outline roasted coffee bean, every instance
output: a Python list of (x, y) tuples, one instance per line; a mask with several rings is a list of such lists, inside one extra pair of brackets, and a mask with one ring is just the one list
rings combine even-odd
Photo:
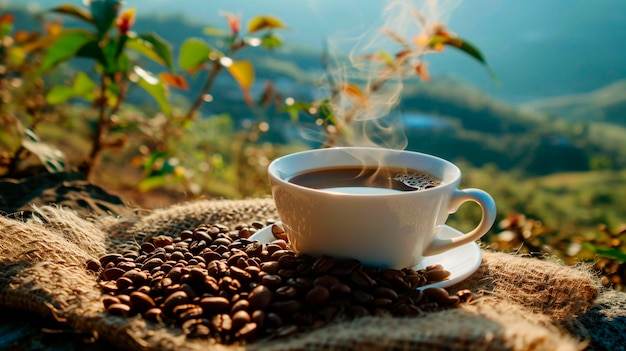
[(85, 266), (87, 270), (98, 273), (101, 268), (102, 267), (100, 262), (92, 259), (88, 259), (85, 265)]
[(357, 286), (368, 288), (372, 287), (376, 285), (376, 281), (369, 276), (365, 271), (359, 269), (355, 269), (351, 274), (350, 277), (352, 282)]
[(105, 309), (106, 309), (111, 305), (117, 303), (121, 303), (119, 299), (120, 298), (118, 298), (114, 296), (106, 295), (102, 298), (102, 302), (103, 304)]
[(449, 277), (450, 273), (450, 272), (443, 269), (435, 269), (431, 270), (427, 270), (424, 274), (428, 282), (437, 282), (442, 281)]
[(248, 310), (250, 307), (250, 302), (249, 304), (248, 300), (242, 299), (238, 299), (233, 305), (230, 312), (232, 313), (230, 314), (243, 310)]
[(382, 287), (376, 287), (373, 292), (375, 297), (380, 298), (386, 298), (392, 301), (396, 301), (398, 299), (398, 295), (396, 291), (390, 288)]
[(339, 262), (341, 263), (334, 266), (331, 271), (331, 274), (338, 276), (350, 275), (353, 271), (362, 267), (362, 265), (358, 260), (350, 259), (346, 259)]
[(102, 274), (103, 274), (104, 279), (109, 280), (116, 280), (122, 276), (126, 271), (122, 269), (115, 267), (111, 267), (113, 268), (108, 268), (104, 270)]
[(280, 226), (276, 225), (272, 225), (271, 227), (271, 231), (273, 235), (276, 239), (280, 239), (286, 241), (288, 241), (288, 238), (285, 232)]
[(258, 327), (257, 323), (252, 322), (250, 323), (246, 323), (243, 327), (239, 329), (235, 336), (241, 338), (245, 340), (248, 340), (252, 338), (256, 335), (258, 328)]
[(467, 289), (464, 289), (459, 291), (456, 294), (459, 298), (462, 303), (467, 303), (473, 300), (473, 295), (471, 291)]
[(200, 300), (200, 305), (203, 309), (209, 313), (213, 314), (218, 313), (225, 312), (230, 310), (230, 302), (227, 298), (216, 296), (210, 297), (205, 297)]
[(222, 332), (229, 332), (232, 328), (232, 320), (229, 314), (219, 314), (212, 317), (211, 322), (213, 326), (217, 331)]
[(322, 285), (328, 287), (332, 286), (333, 285), (340, 284), (340, 280), (335, 277), (331, 275), (322, 275), (324, 276), (317, 277), (313, 282), (314, 285)]
[(130, 306), (132, 311), (136, 313), (143, 313), (150, 309), (155, 307), (156, 305), (154, 301), (150, 296), (146, 294), (141, 292), (135, 291), (130, 294)]
[(296, 296), (297, 294), (297, 289), (291, 286), (283, 286), (276, 289), (275, 293), (279, 298), (286, 299), (290, 299)]
[(277, 259), (279, 266), (280, 267), (284, 269), (294, 269), (299, 265), (296, 261), (296, 257), (294, 256), (291, 251), (284, 250), (280, 250), (272, 254), (272, 259), (273, 258), (282, 251), (284, 251), (291, 252), (291, 254), (284, 254)]
[(330, 296), (330, 292), (328, 288), (322, 285), (316, 285), (310, 290), (306, 293), (305, 300), (306, 303), (311, 306), (322, 306), (328, 302)]
[(437, 287), (431, 287), (423, 290), (422, 300), (426, 302), (426, 303), (430, 303), (445, 304), (449, 297), (449, 293), (445, 289)]
[(132, 285), (133, 285), (133, 281), (130, 278), (122, 276), (116, 280), (116, 285), (119, 290), (123, 290), (126, 289)]
[(338, 284), (334, 284), (329, 287), (329, 291), (330, 291), (332, 295), (343, 297), (351, 295), (352, 291), (351, 287), (346, 284), (340, 283)]
[(264, 309), (271, 303), (272, 297), (272, 293), (268, 287), (264, 285), (259, 285), (252, 290), (249, 295), (248, 299), (251, 307), (257, 309)]
[(142, 286), (148, 283), (148, 277), (146, 273), (142, 271), (138, 270), (131, 270), (124, 273), (123, 277), (129, 278), (135, 286)]
[(169, 295), (164, 301), (162, 306), (163, 310), (167, 313), (171, 313), (175, 307), (179, 305), (189, 303), (189, 298), (186, 292), (182, 291), (176, 291)]
[(141, 268), (146, 271), (150, 271), (154, 268), (159, 267), (165, 261), (159, 257), (153, 257), (155, 258), (151, 258), (144, 262)]
[(262, 310), (255, 310), (251, 315), (251, 321), (255, 323), (259, 328), (263, 328), (265, 324), (266, 317), (266, 313)]
[(335, 264), (335, 260), (333, 257), (327, 256), (322, 256), (315, 260), (314, 262), (311, 269), (314, 274), (319, 275), (323, 274), (330, 271), (334, 266)]
[(240, 329), (251, 321), (251, 318), (249, 314), (246, 310), (239, 310), (232, 315), (232, 326), (234, 330), (240, 330)]
[(162, 310), (159, 308), (150, 308), (142, 314), (143, 317), (148, 320), (153, 322), (158, 323), (162, 321)]
[(106, 266), (108, 263), (113, 262), (123, 257), (121, 254), (115, 253), (110, 253), (112, 254), (107, 254), (101, 257), (100, 257), (99, 261), (101, 265), (102, 266)]
[(119, 303), (114, 303), (116, 304), (109, 305), (107, 309), (107, 312), (113, 315), (123, 316), (127, 316), (129, 315), (131, 310), (129, 306), (125, 304)]

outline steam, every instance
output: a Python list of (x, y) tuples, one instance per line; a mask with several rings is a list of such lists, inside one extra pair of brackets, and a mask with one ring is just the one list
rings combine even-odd
[[(422, 63), (426, 52), (420, 51), (419, 40), (427, 34), (437, 23), (446, 24), (453, 10), (460, 4), (462, 0), (395, 0), (388, 3), (381, 15), (381, 24), (373, 27), (355, 40), (347, 61), (337, 59), (329, 63), (326, 80), (332, 85), (331, 91), (324, 91), (332, 96), (329, 106), (336, 121), (328, 130), (331, 140), (334, 132), (338, 137), (330, 142), (336, 146), (378, 146), (397, 149), (405, 149), (407, 142), (402, 119), (397, 107), (400, 100), (405, 78), (411, 75), (415, 76), (415, 65), (410, 68), (390, 65), (390, 60), (399, 61), (398, 52), (411, 51), (405, 58)], [(317, 141), (325, 133), (312, 133), (308, 133), (307, 137)]]

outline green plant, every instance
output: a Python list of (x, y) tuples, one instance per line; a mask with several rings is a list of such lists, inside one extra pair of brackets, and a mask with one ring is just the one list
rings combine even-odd
[(61, 63), (77, 58), (91, 59), (95, 64), (97, 83), (87, 73), (79, 73), (70, 86), (62, 85), (53, 87), (45, 97), (50, 104), (59, 104), (78, 97), (89, 102), (98, 110), (97, 123), (91, 139), (91, 148), (85, 161), (79, 168), (89, 178), (102, 151), (107, 148), (121, 148), (127, 143), (127, 136), (122, 134), (111, 137), (109, 132), (116, 127), (117, 114), (125, 100), (131, 83), (140, 87), (151, 95), (164, 113), (169, 114), (171, 110), (167, 100), (164, 82), (168, 76), (164, 73), (159, 79), (131, 59), (130, 51), (138, 53), (173, 71), (173, 62), (169, 44), (154, 33), (139, 34), (132, 31), (135, 18), (135, 10), (131, 8), (120, 13), (122, 0), (93, 0), (88, 2), (88, 10), (69, 4), (65, 4), (51, 10), (54, 12), (73, 17), (89, 24), (92, 28), (63, 28), (54, 37), (54, 41), (44, 56), (40, 73), (49, 71)]
[[(18, 177), (37, 171), (40, 164), (50, 172), (62, 171), (65, 167), (64, 154), (56, 148), (42, 141), (35, 130), (43, 122), (54, 118), (54, 114), (49, 110), (44, 97), (44, 83), (37, 73), (42, 55), (50, 44), (49, 36), (43, 36), (36, 31), (29, 32), (23, 31), (13, 32), (14, 18), (11, 14), (5, 14), (0, 17), (0, 127), (0, 175), (7, 177)], [(32, 155), (36, 156), (37, 162), (31, 162)], [(54, 31), (55, 27), (51, 25), (50, 30)]]

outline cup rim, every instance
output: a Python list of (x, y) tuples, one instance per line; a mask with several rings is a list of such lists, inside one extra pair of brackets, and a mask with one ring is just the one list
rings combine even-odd
[[(418, 194), (430, 193), (443, 191), (449, 187), (458, 187), (460, 181), (461, 173), (460, 169), (453, 163), (440, 157), (415, 151), (393, 149), (374, 147), (363, 147), (347, 146), (345, 147), (333, 147), (329, 148), (305, 150), (296, 152), (281, 156), (273, 160), (269, 165), (267, 169), (269, 178), (278, 182), (283, 185), (313, 194), (322, 194), (327, 196), (346, 197), (372, 197), (405, 196), (414, 196)], [(303, 155), (324, 152), (333, 152), (339, 150), (355, 150), (377, 152), (387, 152), (397, 154), (404, 153), (408, 153), (437, 162), (442, 163), (455, 173), (451, 180), (443, 183), (442, 185), (431, 188), (418, 191), (379, 193), (366, 194), (346, 193), (326, 191), (322, 189), (316, 189), (289, 182), (278, 174), (277, 165), (281, 162), (285, 162), (285, 159), (293, 157), (300, 157)], [(315, 170), (323, 167), (303, 167), (301, 172)]]

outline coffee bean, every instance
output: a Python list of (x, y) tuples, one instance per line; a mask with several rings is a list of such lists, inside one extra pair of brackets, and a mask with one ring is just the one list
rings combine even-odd
[(120, 303), (116, 303), (111, 305), (107, 308), (107, 312), (113, 315), (122, 316), (128, 316), (130, 313), (130, 306)]
[(350, 275), (353, 271), (362, 267), (362, 265), (358, 260), (350, 259), (344, 259), (332, 268), (331, 273), (332, 274), (338, 276)]
[(102, 298), (102, 302), (103, 304), (105, 309), (106, 309), (111, 305), (117, 303), (121, 303), (119, 299), (120, 298), (118, 298), (114, 296), (106, 295)]
[(248, 298), (251, 307), (257, 309), (264, 309), (271, 303), (272, 297), (272, 293), (268, 287), (264, 285), (260, 285), (252, 290)]
[(297, 294), (297, 289), (291, 286), (283, 286), (276, 289), (275, 293), (279, 298), (288, 299), (295, 297)]
[(443, 304), (447, 301), (449, 297), (449, 293), (445, 289), (437, 287), (432, 287), (423, 290), (423, 295), (422, 300), (428, 303), (432, 303)]
[(176, 291), (169, 295), (164, 301), (162, 306), (163, 310), (167, 313), (171, 313), (175, 307), (181, 304), (185, 304), (189, 302), (189, 298), (186, 292), (182, 291)]
[(136, 313), (143, 313), (152, 308), (156, 307), (154, 300), (150, 296), (146, 294), (141, 292), (135, 291), (130, 294), (130, 306), (132, 311)]
[(473, 295), (471, 291), (467, 289), (463, 289), (459, 291), (456, 294), (459, 298), (462, 303), (467, 303), (473, 300)]
[(110, 253), (112, 254), (107, 254), (101, 257), (100, 257), (99, 261), (101, 265), (102, 266), (106, 266), (108, 263), (113, 262), (123, 257), (121, 254), (115, 253)]
[(126, 271), (122, 269), (115, 267), (111, 267), (113, 268), (108, 268), (104, 270), (102, 274), (103, 274), (104, 279), (109, 280), (116, 280), (122, 276)]
[(205, 297), (200, 300), (200, 306), (206, 311), (211, 314), (229, 311), (230, 309), (230, 302), (227, 298), (215, 296), (210, 297)]
[(285, 241), (288, 241), (288, 238), (285, 232), (280, 226), (276, 225), (272, 225), (271, 227), (271, 231), (273, 235), (276, 239), (281, 239)]
[(239, 310), (232, 315), (232, 326), (234, 330), (240, 330), (240, 329), (251, 321), (251, 318), (249, 314), (246, 310)]
[(315, 306), (321, 306), (327, 303), (330, 296), (330, 292), (329, 289), (322, 285), (315, 285), (312, 289), (308, 291), (305, 297), (305, 301), (308, 305)]
[(352, 272), (350, 278), (351, 276), (351, 281), (356, 285), (362, 287), (368, 288), (372, 287), (376, 285), (376, 281), (373, 279), (365, 272), (363, 270), (357, 269)]
[(314, 262), (311, 269), (314, 274), (319, 275), (323, 274), (329, 271), (334, 267), (335, 263), (335, 259), (329, 256), (322, 256), (315, 260)]
[(85, 265), (85, 266), (87, 270), (98, 273), (101, 268), (102, 267), (100, 262), (92, 259), (88, 259)]
[(241, 327), (235, 336), (247, 340), (252, 338), (256, 335), (258, 327), (257, 323), (251, 322), (253, 323), (249, 323), (245, 324), (242, 328)]
[(262, 263), (260, 269), (261, 267), (261, 270), (270, 274), (275, 275), (277, 274), (279, 269), (279, 265), (277, 261), (268, 261)]
[(450, 273), (450, 272), (443, 269), (434, 269), (432, 270), (427, 270), (424, 274), (427, 280), (427, 281), (436, 282), (442, 281), (449, 277)]
[(119, 290), (123, 290), (126, 289), (132, 285), (133, 285), (133, 281), (130, 278), (122, 276), (116, 280), (116, 285)]
[(339, 284), (340, 282), (337, 278), (331, 275), (322, 275), (324, 276), (317, 277), (313, 282), (314, 285), (322, 285), (328, 287), (333, 286), (331, 285)]
[(347, 296), (351, 296), (352, 290), (349, 285), (341, 283), (338, 284), (334, 284), (329, 287), (329, 291), (330, 291), (332, 295), (343, 297)]
[(374, 296), (370, 294), (360, 290), (357, 290), (352, 292), (352, 296), (355, 302), (356, 302), (361, 305), (365, 306), (369, 306), (373, 304), (374, 300)]
[(230, 312), (232, 313), (230, 314), (243, 310), (248, 310), (250, 307), (250, 302), (249, 304), (248, 300), (242, 299), (238, 299), (233, 305)]
[(150, 308), (142, 314), (143, 317), (148, 320), (156, 323), (160, 323), (162, 320), (162, 312), (160, 308)]

